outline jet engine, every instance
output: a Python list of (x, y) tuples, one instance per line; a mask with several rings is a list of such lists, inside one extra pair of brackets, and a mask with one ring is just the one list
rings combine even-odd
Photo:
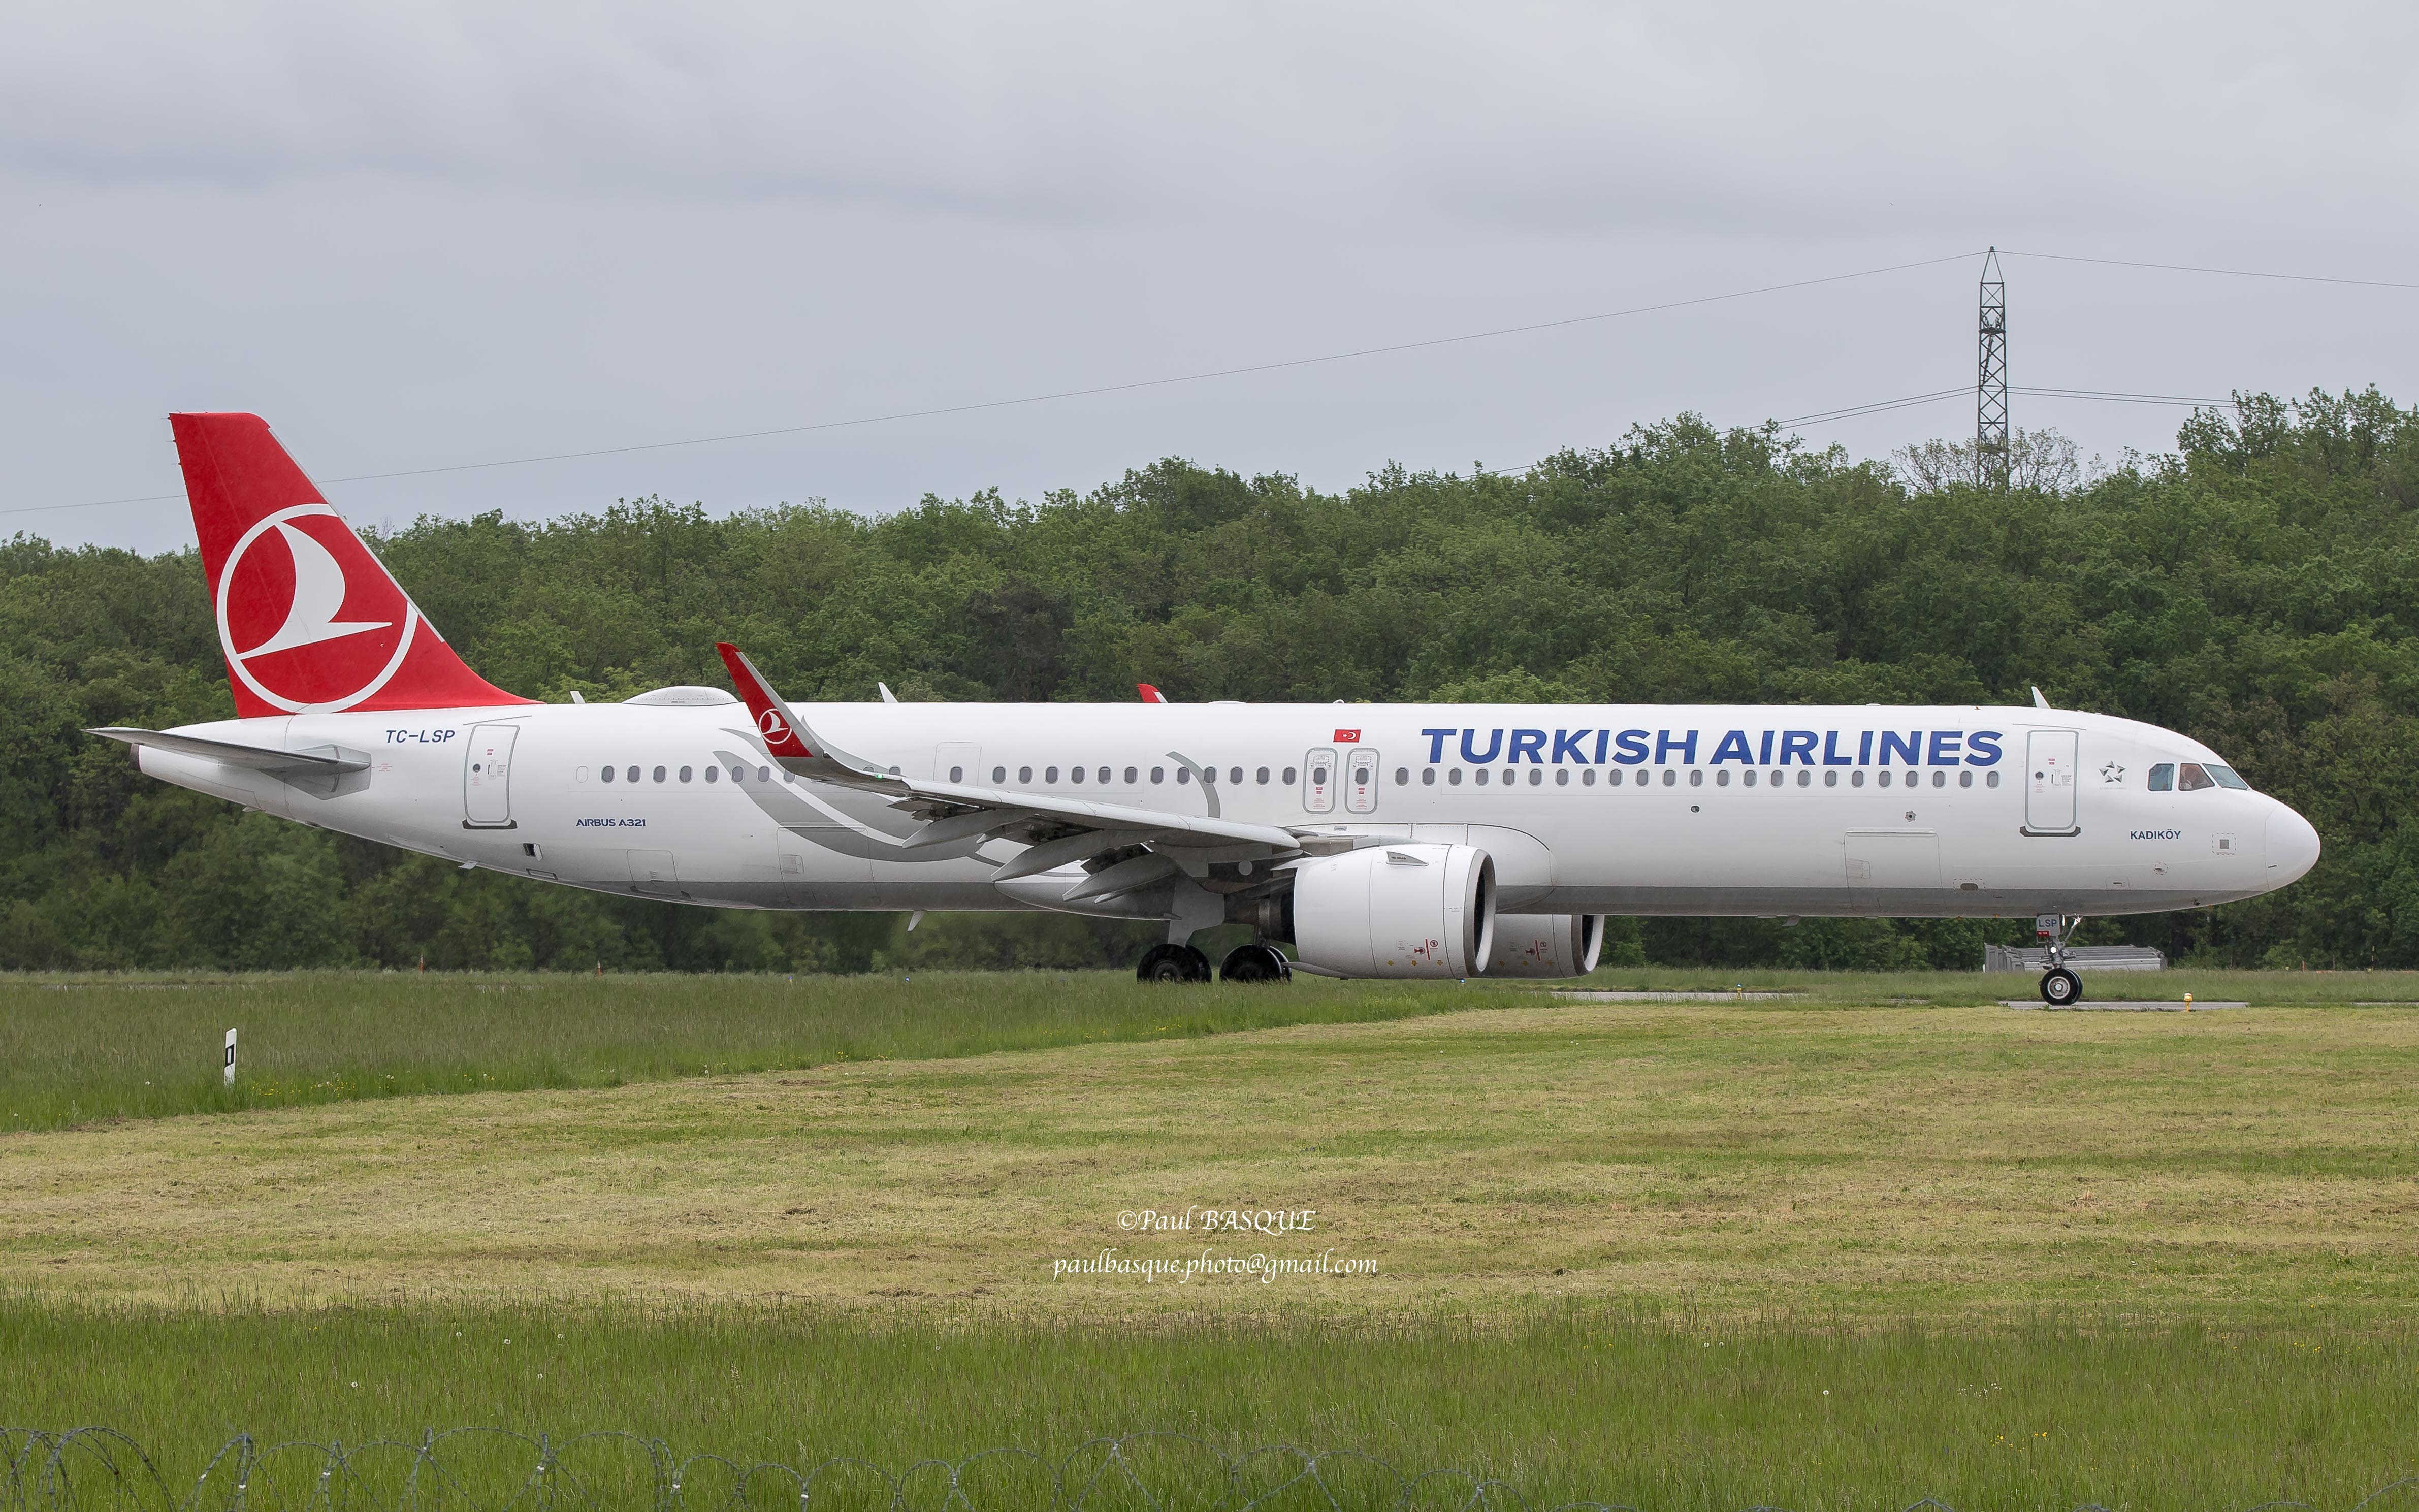
[(1485, 851), (1465, 844), (1399, 843), (1366, 847), (1305, 861), (1295, 868), (1291, 903), (1293, 938), (1301, 964), (1351, 978), (1466, 978), (1482, 974), (1487, 964), (1495, 919), (1494, 866)]
[(1482, 976), (1488, 978), (1552, 979), (1583, 976), (1595, 968), (1603, 941), (1603, 915), (1499, 915), (1495, 920), (1493, 948)]

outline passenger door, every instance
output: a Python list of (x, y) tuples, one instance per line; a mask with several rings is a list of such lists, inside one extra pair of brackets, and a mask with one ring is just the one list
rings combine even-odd
[(2073, 731), (2038, 730), (2028, 733), (2026, 774), (2026, 800), (2024, 834), (2034, 836), (2072, 836), (2078, 834), (2077, 804), (2078, 733)]
[(485, 724), (472, 727), (465, 754), (464, 779), (465, 828), (514, 828), (509, 797), (509, 776), (518, 726), (512, 724)]

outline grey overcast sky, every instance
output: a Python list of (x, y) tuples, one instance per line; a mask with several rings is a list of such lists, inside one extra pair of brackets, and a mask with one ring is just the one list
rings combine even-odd
[[(370, 3), (6, 4), (0, 7), (0, 437), (8, 463), (0, 531), (166, 550), (192, 539), (181, 501), (42, 507), (177, 492), (168, 410), (256, 410), (316, 476), (337, 478), (857, 419), (1320, 356), (2002, 249), (2418, 284), (2419, 8), (2404, 5), (760, 5)], [(1686, 410), (1734, 425), (1971, 385), (1978, 255), (1802, 289), (1369, 357), (1013, 407), (591, 458), (330, 485), (339, 509), (370, 524), (493, 510), (536, 518), (653, 493), (721, 510), (811, 498), (871, 512), (996, 485), (1012, 499), (1093, 486), (1167, 455), (1340, 488), (1382, 467), (1510, 466)], [(2367, 385), (2419, 399), (2419, 290), (2233, 278), (2008, 256), (2014, 383), (2193, 396)], [(2182, 409), (2017, 395), (2017, 423), (2063, 429), (2089, 454), (2168, 448)], [(1802, 428), (1861, 456), (1972, 429), (1971, 396)]]

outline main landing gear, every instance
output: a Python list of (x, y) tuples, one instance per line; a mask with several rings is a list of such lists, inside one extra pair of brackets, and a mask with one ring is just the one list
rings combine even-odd
[(2040, 995), (2046, 1005), (2053, 1008), (2065, 1008), (2080, 1001), (2084, 995), (2078, 975), (2067, 964), (2066, 939), (2072, 929), (2080, 919), (2055, 915), (2042, 917), (2036, 923), (2051, 941), (2047, 949), (2048, 967), (2040, 982)]
[(1289, 981), (1291, 973), (1290, 964), (1281, 951), (1265, 944), (1253, 943), (1240, 946), (1226, 955), (1220, 970), (1221, 980), (1232, 983), (1270, 983)]
[[(1194, 983), (1210, 981), (1212, 974), (1207, 955), (1192, 946), (1169, 943), (1154, 947), (1145, 954), (1137, 967), (1137, 980), (1142, 982)], [(1238, 947), (1226, 955), (1217, 974), (1220, 980), (1231, 983), (1271, 983), (1290, 980), (1290, 965), (1286, 957), (1272, 946), (1256, 943)]]
[(1206, 954), (1189, 945), (1163, 943), (1147, 951), (1137, 965), (1137, 980), (1148, 983), (1206, 982), (1211, 980), (1211, 971)]

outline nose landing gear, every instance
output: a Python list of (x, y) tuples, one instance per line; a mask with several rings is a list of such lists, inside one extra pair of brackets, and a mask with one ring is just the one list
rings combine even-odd
[(2067, 964), (2066, 939), (2072, 927), (2080, 922), (2080, 918), (2071, 918), (2062, 915), (2044, 915), (2038, 921), (2049, 937), (2048, 968), (2040, 981), (2040, 994), (2044, 1003), (2053, 1008), (2068, 1007), (2081, 1000), (2083, 992), (2079, 977)]

